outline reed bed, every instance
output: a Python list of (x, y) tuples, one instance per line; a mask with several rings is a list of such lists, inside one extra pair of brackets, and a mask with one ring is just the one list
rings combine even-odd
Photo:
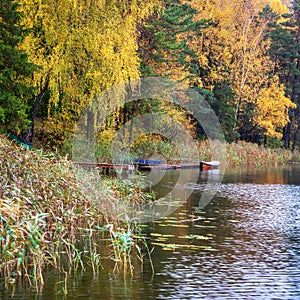
[[(240, 141), (237, 143), (228, 143), (225, 145), (226, 149), (226, 167), (243, 167), (247, 166), (252, 167), (259, 167), (271, 165), (275, 166), (285, 164), (289, 162), (295, 162), (300, 161), (300, 155), (299, 151), (293, 151), (281, 148), (269, 148), (261, 146), (256, 144)], [(212, 157), (211, 156), (210, 146), (208, 141), (203, 141), (198, 143), (198, 150), (200, 155), (200, 159), (209, 161)], [(218, 159), (215, 156), (214, 159)]]
[[(260, 167), (274, 165), (272, 166), (277, 166), (292, 162), (300, 162), (300, 151), (293, 151), (281, 148), (269, 148), (250, 143), (240, 141), (237, 143), (226, 143), (224, 147), (221, 143), (219, 147), (226, 148), (226, 167)], [(209, 142), (206, 140), (198, 143), (198, 149), (200, 157), (200, 160), (208, 161), (212, 159)], [(214, 157), (214, 159), (218, 159), (218, 157)]]
[[(4, 137), (0, 135), (0, 277), (6, 285), (16, 283), (19, 279), (39, 288), (43, 285), (43, 271), (48, 265), (67, 273), (78, 269), (82, 270), (89, 267), (95, 272), (101, 267), (103, 259), (112, 260), (118, 270), (133, 271), (132, 256), (136, 254), (141, 261), (143, 257), (142, 248), (144, 244), (142, 239), (136, 235), (137, 229), (136, 225), (126, 221), (124, 217), (125, 212), (120, 204), (120, 198), (123, 203), (131, 202), (148, 201), (146, 195), (142, 190), (142, 183), (137, 179), (127, 180), (99, 179), (95, 173), (76, 169), (71, 162), (52, 154), (28, 150), (18, 147)], [(102, 255), (104, 247), (106, 256)], [(100, 186), (95, 190), (95, 184)]]
[(238, 143), (227, 144), (226, 148), (227, 150), (227, 160), (226, 162), (228, 166), (232, 166), (236, 167), (241, 166), (249, 166), (258, 167), (271, 165), (275, 166), (277, 165), (281, 165), (294, 160), (298, 154), (289, 150), (284, 149), (280, 148), (268, 148), (255, 144), (243, 142), (242, 141)]

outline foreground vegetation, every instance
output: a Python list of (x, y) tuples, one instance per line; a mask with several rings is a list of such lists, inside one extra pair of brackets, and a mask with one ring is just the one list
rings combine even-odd
[(118, 206), (120, 198), (125, 203), (129, 198), (131, 202), (146, 200), (140, 182), (135, 179), (127, 180), (103, 179), (96, 190), (90, 187), (95, 184), (95, 174), (85, 172), (77, 173), (71, 162), (57, 157), (51, 154), (27, 150), (19, 147), (0, 136), (0, 262), (0, 276), (6, 284), (15, 282), (19, 279), (24, 279), (40, 288), (43, 282), (43, 271), (45, 267), (50, 265), (63, 272), (90, 267), (96, 273), (104, 258), (112, 259), (115, 268), (122, 268), (126, 271), (133, 271), (132, 257), (142, 260), (141, 244), (139, 238), (132, 238), (137, 229), (135, 224), (125, 222), (122, 207)]

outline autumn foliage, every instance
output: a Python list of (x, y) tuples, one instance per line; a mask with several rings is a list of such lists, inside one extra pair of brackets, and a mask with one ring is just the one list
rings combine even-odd
[[(15, 56), (1, 50), (0, 59), (0, 123), (2, 128), (9, 129), (27, 141), (46, 147), (64, 150), (69, 147), (75, 124), (86, 106), (100, 93), (119, 83), (145, 76), (158, 76), (180, 81), (200, 92), (216, 112), (228, 141), (242, 140), (267, 144), (275, 138), (287, 147), (295, 149), (299, 143), (300, 129), (300, 114), (299, 110), (300, 92), (299, 75), (300, 0), (288, 4), (279, 0), (224, 0), (220, 1), (192, 0), (105, 1), (75, 0), (20, 0), (16, 1), (2, 0), (0, 16), (0, 49), (15, 49)], [(157, 100), (150, 109), (136, 105), (128, 105), (108, 117), (103, 131), (112, 133), (133, 117), (159, 110), (161, 104)], [(186, 114), (186, 120), (190, 120), (189, 113), (173, 107), (161, 107), (161, 111), (181, 116)], [(194, 132), (199, 139), (203, 139), (203, 134), (194, 123)], [(16, 40), (7, 38), (14, 28), (18, 28)], [(15, 77), (17, 81), (19, 93), (13, 93), (17, 86), (10, 84)], [(23, 68), (19, 69), (15, 67), (21, 56)], [(9, 67), (5, 62), (8, 58), (13, 62)], [(104, 107), (110, 103), (103, 103)]]

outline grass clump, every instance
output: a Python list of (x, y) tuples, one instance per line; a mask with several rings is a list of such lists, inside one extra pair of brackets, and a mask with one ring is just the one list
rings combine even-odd
[(98, 181), (99, 189), (95, 191), (95, 174), (81, 170), (79, 175), (73, 164), (65, 159), (59, 159), (56, 155), (32, 151), (18, 147), (4, 137), (0, 136), (0, 269), (0, 276), (5, 283), (13, 283), (19, 278), (25, 279), (32, 284), (41, 285), (43, 281), (43, 271), (45, 267), (50, 265), (63, 271), (81, 269), (91, 266), (95, 272), (101, 265), (101, 248), (111, 249), (107, 256), (126, 268), (134, 249), (138, 250), (141, 257), (140, 248), (133, 237), (134, 226), (130, 224), (120, 220), (120, 214), (124, 213), (118, 205), (120, 199), (138, 201), (143, 194), (142, 187), (133, 181), (127, 182), (120, 180), (106, 180)]

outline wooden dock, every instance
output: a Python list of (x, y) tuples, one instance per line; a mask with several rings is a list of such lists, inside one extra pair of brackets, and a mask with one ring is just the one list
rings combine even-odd
[(98, 168), (102, 170), (104, 174), (109, 175), (110, 173), (110, 171), (112, 171), (115, 169), (128, 170), (126, 171), (133, 172), (135, 168), (136, 167), (132, 164), (122, 164), (104, 163), (100, 163), (82, 162), (73, 162), (74, 165), (86, 168)]
[[(191, 169), (195, 169), (200, 168), (201, 171), (206, 170), (212, 169), (219, 168), (219, 161), (218, 164), (214, 162), (210, 164), (206, 162), (196, 163), (174, 164), (156, 164), (138, 163), (136, 162), (132, 164), (125, 164), (103, 163), (80, 162), (73, 162), (74, 165), (89, 168), (99, 168), (104, 170), (104, 172), (108, 174), (110, 169), (120, 169), (124, 170), (133, 171), (136, 169), (140, 171), (164, 170), (168, 170)], [(205, 165), (208, 164), (208, 166)]]
[(200, 166), (200, 164), (180, 164), (182, 165), (176, 164), (161, 164), (157, 165), (151, 164), (136, 164), (138, 169), (138, 170), (142, 171), (161, 170), (169, 170), (174, 169), (172, 170), (184, 169), (188, 169), (199, 168)]
[(130, 170), (134, 168), (134, 165), (132, 164), (122, 164), (104, 163), (99, 163), (81, 162), (73, 162), (74, 165), (79, 166), (85, 167), (100, 168), (119, 168), (126, 169)]

